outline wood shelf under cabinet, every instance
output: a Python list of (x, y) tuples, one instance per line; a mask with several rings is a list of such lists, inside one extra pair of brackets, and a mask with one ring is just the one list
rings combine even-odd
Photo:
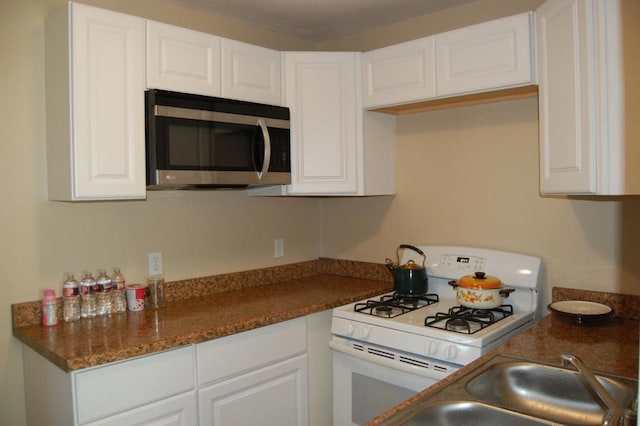
[(538, 85), (529, 85), (525, 86), (503, 89), (486, 92), (469, 94), (418, 102), (414, 103), (373, 109), (373, 111), (397, 115), (408, 114), (448, 108), (473, 105), (496, 102), (519, 99), (534, 97), (538, 96)]

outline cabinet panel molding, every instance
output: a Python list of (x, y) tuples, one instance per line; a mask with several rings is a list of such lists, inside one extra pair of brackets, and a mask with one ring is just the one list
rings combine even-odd
[(220, 37), (153, 21), (147, 21), (147, 88), (153, 88), (212, 96), (220, 96), (221, 92), (220, 73), (220, 58), (221, 44)]
[(47, 19), (45, 43), (47, 118), (47, 146), (49, 199), (68, 201), (145, 198), (144, 100), (141, 94), (144, 90), (145, 21), (140, 18), (70, 2), (66, 7)]

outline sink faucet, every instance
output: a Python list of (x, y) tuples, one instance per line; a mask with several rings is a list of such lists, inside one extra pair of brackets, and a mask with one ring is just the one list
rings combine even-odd
[(561, 357), (563, 366), (573, 365), (585, 379), (591, 388), (607, 406), (608, 410), (602, 421), (602, 426), (618, 426), (635, 425), (637, 414), (630, 410), (626, 410), (622, 408), (591, 372), (578, 357), (570, 354), (562, 354)]

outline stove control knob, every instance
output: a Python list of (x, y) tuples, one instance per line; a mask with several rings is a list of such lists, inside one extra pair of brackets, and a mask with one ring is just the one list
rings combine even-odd
[(353, 324), (351, 323), (347, 323), (345, 327), (345, 334), (348, 335), (353, 335), (355, 328)]
[(434, 340), (430, 340), (427, 345), (426, 351), (427, 350), (427, 355), (436, 355), (438, 351), (440, 346), (440, 342)]
[(360, 331), (360, 337), (364, 339), (368, 338), (369, 337), (371, 332), (370, 331), (369, 327), (365, 326), (364, 325)]
[(458, 354), (458, 350), (456, 345), (447, 345), (445, 348), (445, 355), (446, 359), (452, 360), (456, 358)]

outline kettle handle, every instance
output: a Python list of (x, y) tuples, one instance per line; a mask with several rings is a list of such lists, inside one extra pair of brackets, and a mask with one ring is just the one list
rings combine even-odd
[(422, 256), (423, 256), (423, 260), (422, 265), (424, 268), (426, 260), (426, 256), (422, 250), (412, 245), (406, 244), (400, 244), (400, 245), (397, 249), (396, 254), (398, 265), (400, 265), (400, 258), (399, 254), (401, 249), (410, 249), (416, 252)]

